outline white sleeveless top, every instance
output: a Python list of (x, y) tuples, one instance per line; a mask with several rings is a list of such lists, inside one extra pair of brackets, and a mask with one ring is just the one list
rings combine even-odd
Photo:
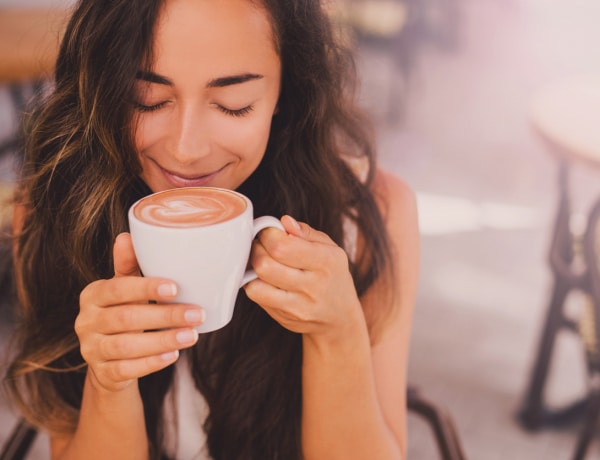
[[(165, 432), (165, 453), (171, 458), (178, 460), (212, 460), (208, 452), (206, 435), (203, 426), (209, 412), (208, 406), (203, 396), (195, 386), (186, 353), (182, 353), (175, 366), (174, 381), (164, 400), (163, 409)], [(350, 260), (356, 260), (358, 230), (356, 226), (350, 219), (345, 219), (343, 223), (344, 235), (344, 246)], [(347, 161), (359, 179), (364, 182), (366, 175), (367, 162), (360, 159)]]
[(171, 458), (178, 460), (211, 460), (206, 443), (206, 436), (203, 426), (209, 411), (208, 406), (203, 396), (195, 386), (186, 354), (182, 353), (175, 366), (174, 382), (166, 396), (163, 405), (163, 410), (165, 433), (165, 453)]

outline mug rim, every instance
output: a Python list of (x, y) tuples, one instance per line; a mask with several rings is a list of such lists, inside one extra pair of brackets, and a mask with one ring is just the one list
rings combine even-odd
[[(149, 227), (175, 231), (188, 231), (198, 229), (214, 228), (218, 226), (225, 225), (241, 218), (248, 213), (253, 217), (253, 206), (251, 200), (243, 194), (234, 190), (219, 187), (209, 186), (191, 186), (187, 187), (179, 187), (153, 192), (135, 201), (129, 208), (128, 212), (130, 231), (133, 220), (138, 224)], [(244, 200), (246, 206), (242, 212), (232, 218), (219, 222), (213, 224), (182, 227), (169, 226), (153, 224), (145, 221), (136, 216), (134, 209), (139, 203), (149, 197), (166, 193), (173, 192), (180, 190), (192, 190), (190, 189), (212, 190), (230, 193)]]

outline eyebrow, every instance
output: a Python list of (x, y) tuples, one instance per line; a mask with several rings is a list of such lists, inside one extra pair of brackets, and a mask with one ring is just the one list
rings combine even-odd
[(160, 84), (170, 86), (174, 86), (173, 82), (169, 79), (163, 76), (157, 74), (153, 72), (145, 71), (138, 71), (136, 75), (136, 79), (146, 81), (146, 82)]
[(258, 74), (253, 74), (248, 73), (244, 74), (216, 78), (212, 80), (207, 84), (207, 88), (223, 87), (242, 83), (263, 78), (263, 76)]
[[(264, 78), (263, 75), (248, 73), (235, 75), (216, 78), (209, 81), (206, 86), (208, 88), (219, 88), (243, 83), (250, 81)], [(168, 78), (149, 71), (138, 71), (136, 77), (137, 79), (152, 83), (160, 84), (168, 86), (174, 86), (174, 83)]]

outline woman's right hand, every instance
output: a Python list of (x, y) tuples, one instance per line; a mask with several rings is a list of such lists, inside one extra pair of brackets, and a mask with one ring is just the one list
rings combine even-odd
[[(177, 293), (177, 285), (169, 280), (154, 278), (145, 278), (141, 276), (129, 234), (125, 233), (117, 237), (113, 248), (115, 275), (112, 279), (95, 281), (88, 285), (80, 294), (80, 311), (75, 323), (75, 331), (79, 339), (81, 353), (88, 366), (89, 377), (93, 385), (109, 391), (119, 391), (136, 382), (139, 378), (162, 369), (176, 361), (179, 355), (179, 350), (194, 345), (199, 337), (194, 327), (203, 323), (204, 311), (197, 306), (173, 303), (169, 304), (161, 303), (171, 301)], [(150, 299), (160, 303), (149, 304)]]

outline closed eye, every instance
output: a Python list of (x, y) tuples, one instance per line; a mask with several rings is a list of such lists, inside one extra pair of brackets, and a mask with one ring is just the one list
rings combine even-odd
[(160, 109), (165, 106), (168, 102), (169, 101), (165, 101), (152, 105), (146, 105), (136, 102), (134, 102), (134, 106), (138, 111), (143, 112), (152, 112)]
[(254, 105), (249, 105), (240, 109), (229, 109), (225, 107), (221, 106), (218, 106), (219, 110), (221, 111), (225, 114), (234, 117), (241, 117), (248, 114), (249, 113), (254, 109)]

